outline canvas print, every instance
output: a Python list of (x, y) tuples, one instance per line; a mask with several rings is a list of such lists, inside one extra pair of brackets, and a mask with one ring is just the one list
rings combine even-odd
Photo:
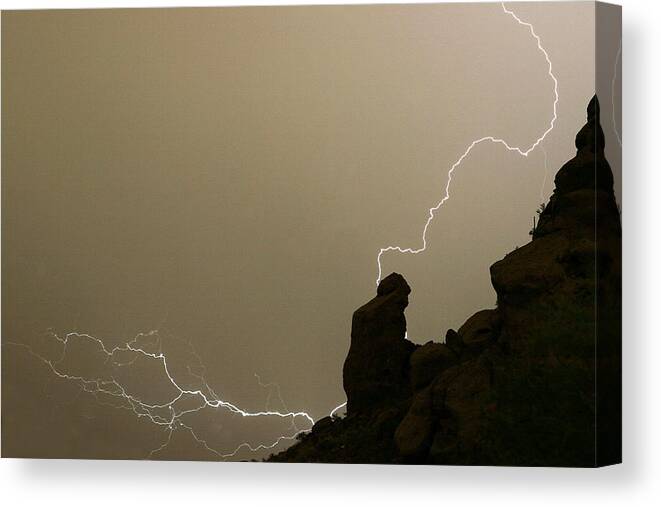
[(2, 16), (2, 454), (3, 458), (58, 458), (589, 467), (619, 463), (621, 459), (621, 283), (622, 55), (620, 6), (584, 1), (555, 2), (3, 11)]

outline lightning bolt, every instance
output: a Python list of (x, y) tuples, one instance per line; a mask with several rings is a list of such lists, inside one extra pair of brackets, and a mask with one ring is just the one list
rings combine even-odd
[[(189, 432), (194, 439), (221, 459), (231, 459), (243, 450), (254, 452), (274, 448), (282, 442), (295, 439), (300, 433), (309, 431), (315, 420), (305, 411), (289, 411), (282, 400), (279, 385), (274, 383), (264, 384), (257, 375), (259, 386), (269, 389), (266, 409), (262, 411), (249, 411), (219, 397), (205, 379), (205, 369), (200, 357), (190, 343), (188, 343), (190, 354), (197, 359), (197, 366), (186, 365), (187, 372), (198, 384), (192, 388), (187, 387), (173, 375), (167, 356), (162, 350), (161, 338), (158, 329), (135, 335), (132, 340), (120, 346), (108, 347), (102, 339), (85, 333), (71, 332), (61, 336), (53, 332), (46, 334), (62, 346), (58, 357), (51, 359), (40, 354), (27, 344), (10, 342), (4, 344), (23, 348), (47, 366), (59, 378), (75, 382), (80, 386), (80, 392), (91, 393), (99, 404), (132, 411), (139, 420), (145, 418), (158, 427), (165, 428), (167, 436), (162, 445), (150, 451), (146, 458), (152, 458), (168, 446), (175, 430), (181, 429)], [(182, 420), (184, 416), (206, 409), (224, 410), (232, 414), (247, 418), (269, 417), (290, 420), (292, 433), (278, 436), (273, 442), (253, 445), (245, 441), (227, 453), (210, 446), (208, 442), (199, 436), (193, 427)], [(155, 403), (144, 401), (120, 382), (114, 370), (133, 367), (140, 358), (157, 363), (167, 382), (167, 386), (174, 389), (174, 394), (167, 401)], [(63, 365), (72, 342), (86, 342), (92, 344), (97, 352), (105, 357), (105, 363), (111, 365), (112, 374), (92, 378), (68, 372)], [(272, 410), (268, 408), (272, 393), (274, 389), (285, 411)], [(302, 431), (296, 424), (297, 420), (305, 422), (308, 427)], [(192, 408), (178, 408), (184, 402), (195, 404)], [(150, 347), (157, 347), (157, 352), (150, 351)], [(102, 397), (110, 401), (102, 401)]]
[(329, 415), (331, 418), (335, 416), (341, 409), (346, 407), (347, 403), (346, 401), (343, 403), (342, 403), (334, 408), (329, 414)]
[(511, 16), (518, 24), (527, 28), (532, 36), (536, 41), (538, 49), (543, 55), (548, 65), (548, 74), (553, 83), (554, 91), (553, 111), (552, 118), (548, 127), (537, 140), (533, 142), (531, 146), (526, 149), (510, 145), (506, 140), (490, 136), (482, 137), (473, 141), (451, 167), (448, 172), (448, 178), (444, 194), (440, 201), (428, 210), (428, 217), (421, 234), (421, 246), (417, 248), (412, 247), (388, 246), (380, 249), (377, 258), (378, 273), (376, 280), (377, 287), (382, 277), (382, 258), (385, 253), (395, 251), (402, 254), (410, 254), (415, 255), (425, 251), (427, 247), (427, 232), (438, 210), (450, 197), (450, 188), (454, 172), (470, 154), (475, 147), (483, 143), (489, 143), (502, 145), (509, 151), (517, 153), (525, 158), (542, 143), (548, 134), (553, 130), (557, 117), (557, 105), (559, 100), (558, 89), (558, 82), (554, 74), (551, 60), (532, 24), (521, 20), (515, 13), (507, 8), (504, 2), (501, 2), (503, 12)]

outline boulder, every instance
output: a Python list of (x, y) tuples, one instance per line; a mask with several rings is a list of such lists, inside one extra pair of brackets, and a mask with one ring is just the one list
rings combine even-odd
[(464, 349), (464, 345), (462, 340), (458, 333), (454, 329), (449, 329), (446, 333), (445, 340), (445, 344), (452, 349), (455, 353), (460, 354), (463, 349)]
[(461, 327), (458, 332), (462, 342), (471, 353), (476, 354), (480, 352), (496, 340), (499, 332), (500, 324), (500, 317), (497, 310), (483, 310), (476, 313), (467, 320)]
[(408, 412), (398, 427), (395, 433), (395, 444), (399, 453), (403, 458), (419, 460), (427, 453), (432, 441), (434, 426), (434, 419), (432, 410), (431, 391), (429, 387), (419, 392), (415, 396)]
[(458, 359), (458, 355), (447, 345), (433, 342), (429, 342), (414, 351), (411, 356), (410, 361), (410, 372), (412, 389), (417, 390), (429, 384), (435, 377), (439, 375), (447, 368), (457, 363)]
[[(462, 363), (447, 370), (430, 386), (432, 412), (436, 414), (434, 432), (430, 451), (433, 462), (453, 462), (462, 463), (466, 456), (470, 456), (474, 449), (478, 448), (482, 439), (483, 417), (485, 402), (489, 397), (490, 393), (492, 375), (488, 363), (477, 358)], [(464, 458), (459, 457), (458, 452), (464, 453)]]
[(322, 418), (315, 422), (312, 428), (312, 433), (322, 432), (330, 428), (333, 424), (333, 419), (329, 416), (327, 416)]

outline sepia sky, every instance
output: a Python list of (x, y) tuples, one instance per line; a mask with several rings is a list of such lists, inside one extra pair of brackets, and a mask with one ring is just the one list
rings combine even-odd
[[(474, 139), (491, 134), (525, 150), (546, 130), (552, 117), (553, 89), (546, 62), (530, 32), (495, 4), (15, 11), (2, 13), (2, 342), (35, 343), (47, 330), (87, 332), (116, 345), (157, 327), (193, 345), (206, 365), (206, 380), (222, 397), (255, 411), (264, 407), (266, 392), (257, 382), (277, 382), (288, 408), (321, 417), (344, 400), (340, 371), (349, 346), (351, 314), (375, 294), (376, 257), (381, 246), (419, 247), (428, 209), (443, 197), (448, 170)], [(574, 154), (573, 138), (585, 121), (585, 106), (595, 91), (595, 5), (589, 2), (507, 4), (521, 19), (532, 23), (551, 59), (559, 93), (556, 125), (540, 147), (525, 158), (488, 143), (477, 147), (454, 173), (448, 202), (440, 209), (428, 232), (428, 250), (418, 255), (385, 254), (384, 275), (396, 270), (404, 275), (413, 289), (407, 315), (410, 338), (416, 342), (441, 341), (449, 327), (457, 329), (473, 312), (496, 304), (488, 266), (527, 241), (535, 210), (552, 193), (554, 172)], [(22, 349), (3, 346), (3, 450), (55, 456), (139, 457), (163, 439), (146, 424), (104, 408), (58, 381)], [(611, 96), (600, 96), (609, 156), (617, 174), (620, 168), (613, 130)], [(199, 458), (185, 438), (173, 442), (172, 458)], [(602, 58), (613, 70), (618, 40), (614, 39)], [(223, 431), (210, 414), (207, 431)], [(147, 374), (135, 381), (147, 388), (154, 379)], [(222, 438), (245, 438), (238, 427)]]

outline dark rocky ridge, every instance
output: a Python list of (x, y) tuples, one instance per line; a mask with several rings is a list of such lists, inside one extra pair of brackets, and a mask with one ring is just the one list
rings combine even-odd
[(530, 243), (511, 252), (490, 267), (491, 278), (498, 297), (497, 308), (478, 311), (457, 331), (447, 330), (445, 343), (428, 342), (420, 347), (406, 340), (405, 310), (411, 289), (401, 275), (394, 273), (381, 281), (376, 297), (355, 312), (352, 323), (351, 345), (344, 367), (344, 386), (348, 401), (346, 418), (323, 418), (300, 442), (270, 460), (302, 462), (479, 464), (557, 466), (597, 466), (621, 461), (621, 225), (613, 190), (613, 175), (604, 156), (604, 136), (599, 121), (599, 105), (595, 96), (588, 106), (587, 122), (576, 137), (576, 156), (565, 164), (556, 175), (554, 193), (541, 213)]

